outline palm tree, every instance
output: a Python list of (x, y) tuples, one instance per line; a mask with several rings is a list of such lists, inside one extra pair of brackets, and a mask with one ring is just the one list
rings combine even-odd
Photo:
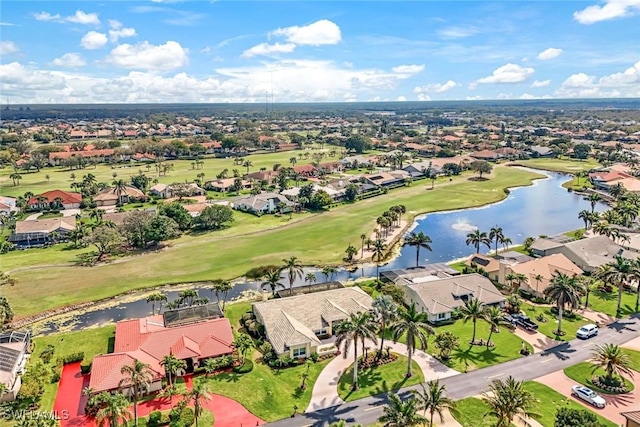
[(501, 241), (502, 245), (504, 246), (506, 251), (510, 250), (509, 249), (509, 246), (513, 243), (512, 239), (508, 237), (504, 237)]
[(281, 275), (281, 270), (276, 267), (272, 267), (266, 271), (264, 276), (264, 280), (261, 285), (261, 287), (269, 286), (271, 288), (273, 296), (275, 296), (276, 289), (279, 287), (285, 288), (279, 281), (283, 278)]
[(306, 274), (305, 278), (305, 282), (308, 282), (311, 286), (311, 284), (316, 282), (317, 279), (315, 274), (312, 272), (310, 272)]
[(119, 204), (123, 204), (122, 193), (126, 193), (127, 185), (125, 180), (121, 179), (117, 180), (113, 180), (112, 184), (114, 187), (114, 191), (118, 198), (118, 202)]
[(471, 320), (473, 324), (473, 332), (471, 341), (471, 345), (475, 345), (476, 328), (478, 319), (482, 319), (484, 315), (484, 307), (482, 303), (479, 299), (475, 298), (465, 300), (464, 305), (460, 309), (460, 313), (462, 316), (464, 324), (469, 320)]
[(630, 260), (619, 255), (616, 255), (614, 261), (599, 267), (595, 272), (595, 277), (603, 280), (603, 282), (611, 284), (618, 287), (618, 297), (617, 302), (616, 317), (620, 317), (621, 313), (621, 303), (624, 286), (635, 278), (634, 269), (631, 260)]
[(107, 426), (107, 422), (110, 427), (117, 427), (121, 421), (124, 423), (131, 419), (131, 414), (128, 408), (130, 403), (124, 394), (117, 392), (113, 394), (106, 392), (102, 392), (99, 396), (99, 400), (104, 406), (96, 413), (96, 418), (99, 427)]
[(126, 365), (121, 368), (121, 374), (124, 376), (119, 383), (119, 388), (125, 390), (129, 389), (131, 397), (133, 398), (134, 420), (134, 426), (137, 426), (138, 415), (137, 408), (137, 403), (145, 392), (147, 392), (154, 379), (154, 374), (149, 365), (134, 358), (133, 365)]
[(505, 237), (502, 228), (497, 226), (491, 228), (488, 236), (490, 241), (496, 240), (495, 241), (495, 254), (499, 253), (498, 252), (498, 245)]
[(185, 304), (188, 306), (192, 306), (194, 302), (195, 299), (199, 297), (198, 292), (197, 290), (193, 289), (187, 289), (183, 291), (181, 291), (178, 295), (178, 300), (180, 304)]
[(416, 267), (418, 267), (420, 258), (419, 257), (421, 248), (431, 251), (432, 249), (430, 245), (432, 242), (431, 238), (421, 231), (417, 233), (411, 232), (405, 240), (405, 245), (414, 246), (416, 249)]
[(335, 344), (338, 349), (343, 343), (343, 354), (346, 359), (349, 345), (353, 345), (354, 357), (353, 371), (352, 390), (358, 390), (358, 341), (370, 340), (377, 344), (376, 331), (375, 323), (372, 321), (370, 313), (366, 312), (352, 313), (347, 320), (341, 322), (336, 325), (336, 340)]
[(361, 240), (361, 258), (363, 258), (364, 253), (365, 241), (367, 237), (365, 234), (361, 234), (360, 236)]
[(423, 415), (426, 416), (426, 411), (430, 413), (428, 426), (434, 426), (433, 419), (436, 412), (441, 420), (439, 421), (443, 424), (444, 420), (443, 410), (448, 410), (451, 412), (455, 412), (455, 402), (445, 395), (446, 390), (446, 386), (439, 383), (438, 379), (427, 382), (427, 388), (424, 384), (420, 384), (422, 391), (418, 390), (411, 390), (418, 402), (418, 406), (424, 410)]
[(227, 295), (229, 291), (233, 287), (231, 283), (227, 280), (218, 280), (214, 282), (212, 289), (215, 295), (218, 302), (220, 301), (220, 293), (223, 296), (221, 309), (224, 311)]
[(382, 294), (375, 298), (372, 303), (372, 314), (377, 323), (380, 325), (381, 342), (379, 354), (381, 357), (384, 347), (384, 341), (386, 333), (386, 329), (388, 325), (395, 321), (398, 315), (398, 306), (390, 295)]
[(485, 321), (489, 324), (490, 330), (486, 345), (489, 349), (491, 337), (493, 333), (499, 332), (499, 327), (509, 324), (504, 318), (504, 314), (501, 308), (497, 306), (489, 306), (485, 308), (483, 317)]
[(337, 272), (337, 269), (335, 267), (331, 266), (324, 266), (321, 272), (325, 277), (325, 282), (328, 282), (330, 278), (333, 279), (333, 275)]
[(202, 402), (210, 400), (212, 393), (208, 384), (202, 381), (195, 381), (191, 390), (186, 393), (185, 398), (186, 401), (193, 401), (194, 405), (193, 410), (194, 410), (195, 424), (196, 427), (198, 426), (198, 420), (203, 411)]
[(578, 217), (579, 219), (583, 220), (583, 221), (585, 225), (585, 233), (588, 229), (592, 212), (591, 212), (587, 210), (583, 210), (579, 212)]
[(232, 344), (238, 351), (241, 355), (241, 361), (244, 366), (246, 356), (246, 352), (255, 346), (254, 345), (253, 341), (249, 335), (242, 333), (237, 336), (235, 340)]
[(597, 345), (592, 353), (592, 360), (595, 365), (594, 370), (601, 368), (605, 370), (606, 374), (605, 380), (608, 384), (612, 382), (614, 375), (621, 377), (625, 374), (632, 379), (634, 375), (631, 369), (631, 361), (628, 355), (619, 346), (612, 344), (607, 344), (603, 345)]
[(416, 349), (416, 344), (419, 344), (421, 349), (424, 350), (428, 347), (428, 336), (434, 334), (434, 329), (428, 323), (428, 318), (427, 313), (419, 312), (414, 302), (408, 308), (399, 312), (398, 320), (391, 328), (394, 342), (396, 342), (404, 335), (406, 335), (405, 343), (407, 348), (408, 364), (406, 376), (411, 378), (412, 374), (412, 356)]
[(377, 239), (373, 245), (373, 253), (372, 258), (376, 263), (377, 270), (376, 271), (376, 277), (379, 281), (379, 269), (381, 261), (384, 259), (386, 252), (386, 245), (382, 239)]
[(246, 173), (249, 174), (249, 168), (253, 166), (252, 161), (248, 160), (247, 160), (243, 162), (242, 166), (245, 167), (246, 167), (247, 171)]
[(288, 270), (287, 276), (288, 275), (290, 295), (293, 295), (293, 291), (292, 288), (296, 278), (302, 279), (304, 271), (297, 257), (293, 256), (288, 259), (283, 259), (284, 266), (281, 270)]
[(536, 293), (539, 293), (539, 283), (545, 278), (540, 274), (535, 274), (533, 277), (533, 279), (536, 283)]
[(390, 393), (388, 396), (389, 403), (383, 409), (384, 413), (378, 420), (385, 427), (409, 427), (421, 425), (425, 423), (426, 419), (418, 414), (418, 402), (415, 398), (411, 398), (404, 400), (394, 393)]
[(483, 400), (488, 404), (491, 409), (488, 415), (493, 415), (498, 419), (495, 427), (509, 427), (516, 415), (521, 415), (525, 417), (535, 417), (539, 416), (531, 410), (537, 401), (532, 394), (523, 387), (523, 383), (510, 376), (505, 380), (495, 380), (491, 383), (489, 391), (484, 393)]
[(491, 241), (488, 236), (486, 232), (482, 232), (478, 229), (476, 229), (471, 233), (467, 234), (466, 245), (473, 245), (476, 249), (476, 253), (479, 253), (480, 247), (483, 244), (490, 248)]
[(558, 329), (554, 332), (557, 335), (562, 335), (562, 319), (564, 307), (568, 305), (571, 308), (577, 308), (580, 303), (580, 298), (584, 291), (583, 286), (577, 276), (569, 276), (566, 274), (556, 271), (549, 286), (544, 291), (545, 295), (547, 296), (557, 303), (558, 313)]
[(184, 370), (187, 366), (185, 360), (177, 359), (174, 355), (171, 354), (164, 356), (163, 360), (159, 364), (164, 367), (168, 380), (170, 388), (173, 385), (173, 380), (180, 370)]
[(162, 303), (167, 301), (167, 296), (161, 293), (155, 293), (150, 295), (146, 298), (146, 302), (148, 303), (152, 302), (152, 315), (155, 315), (155, 308), (156, 302), (159, 302), (159, 309), (158, 313), (160, 313), (161, 309)]
[(600, 200), (601, 202), (601, 197), (599, 194), (595, 193), (590, 193), (586, 198), (585, 196), (585, 200), (589, 201), (591, 206), (591, 212), (594, 213), (595, 209), (595, 207)]

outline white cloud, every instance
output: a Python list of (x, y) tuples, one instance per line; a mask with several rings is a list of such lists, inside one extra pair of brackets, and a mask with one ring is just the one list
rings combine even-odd
[(443, 93), (448, 91), (454, 88), (459, 85), (453, 80), (450, 80), (445, 83), (439, 84), (441, 83), (430, 84), (419, 86), (414, 87), (413, 92), (417, 94), (426, 93)]
[(556, 96), (561, 97), (640, 97), (640, 60), (622, 72), (615, 73), (598, 78), (595, 76), (584, 73), (577, 73), (570, 76), (562, 83), (560, 87), (555, 93)]
[(0, 22), (0, 26), (15, 26), (17, 25), (9, 22)]
[(545, 61), (550, 60), (556, 58), (562, 54), (564, 50), (557, 48), (549, 48), (537, 54), (537, 59)]
[(502, 66), (493, 71), (492, 75), (479, 79), (474, 83), (479, 84), (511, 84), (524, 82), (535, 72), (534, 68), (521, 66), (516, 64), (509, 63)]
[(85, 25), (99, 25), (100, 21), (97, 13), (87, 13), (81, 10), (77, 10), (74, 14), (69, 16), (63, 17), (59, 14), (52, 15), (48, 12), (40, 12), (34, 14), (34, 18), (39, 21), (48, 21), (60, 23), (75, 23)]
[(122, 23), (116, 20), (109, 20), (109, 27), (110, 25), (109, 36), (110, 40), (115, 43), (121, 38), (126, 38), (133, 37), (137, 35), (135, 28), (125, 28)]
[(20, 50), (19, 49), (16, 44), (12, 41), (0, 41), (0, 55), (7, 55), (18, 52)]
[(466, 38), (474, 35), (480, 33), (480, 29), (476, 27), (470, 26), (453, 26), (438, 30), (437, 34), (442, 38), (447, 39)]
[(396, 99), (396, 101), (400, 102), (404, 102), (408, 100), (407, 99), (405, 96), (398, 96)]
[(551, 80), (547, 79), (549, 80), (545, 80), (539, 81), (541, 80), (535, 80), (531, 85), (532, 88), (537, 88), (550, 86)]
[(188, 63), (188, 51), (175, 41), (168, 41), (162, 45), (153, 45), (145, 41), (136, 45), (126, 44), (119, 45), (111, 51), (105, 61), (118, 67), (132, 69), (163, 70), (169, 70), (181, 67)]
[(580, 11), (575, 12), (573, 16), (575, 20), (582, 24), (587, 25), (593, 24), (602, 21), (625, 17), (629, 16), (640, 11), (640, 0), (605, 0), (603, 5), (591, 5)]
[(328, 45), (333, 45), (338, 44), (341, 40), (341, 31), (338, 25), (331, 21), (323, 19), (306, 26), (294, 26), (276, 29), (268, 34), (271, 36), (281, 36), (286, 38), (287, 42), (299, 45), (309, 45), (313, 46)]
[(86, 62), (79, 54), (75, 53), (66, 53), (60, 57), (53, 60), (52, 64), (56, 66), (61, 67), (76, 68), (85, 66)]
[(432, 98), (428, 95), (421, 93), (417, 95), (417, 100), (420, 101), (430, 101), (431, 99)]
[(262, 43), (245, 50), (241, 56), (249, 58), (258, 55), (270, 55), (280, 53), (290, 53), (294, 51), (296, 47), (296, 45), (292, 43), (284, 43), (282, 44), (278, 43), (270, 44), (266, 43)]
[(419, 73), (423, 71), (425, 67), (424, 63), (419, 65), (402, 65), (391, 68), (394, 73), (403, 74), (414, 75)]
[(85, 34), (82, 38), (80, 43), (82, 47), (89, 50), (93, 50), (98, 49), (106, 45), (108, 40), (105, 34), (94, 31), (90, 31)]

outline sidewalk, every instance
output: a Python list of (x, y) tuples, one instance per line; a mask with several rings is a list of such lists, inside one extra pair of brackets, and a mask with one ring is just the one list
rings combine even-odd
[(546, 350), (563, 342), (557, 341), (537, 331), (526, 331), (521, 328), (517, 327), (513, 332), (514, 334), (526, 342), (532, 345), (534, 349), (534, 353), (538, 353)]
[(615, 322), (617, 319), (614, 317), (604, 313), (595, 311), (589, 308), (581, 310), (581, 315), (595, 323), (596, 322), (601, 326), (605, 326)]

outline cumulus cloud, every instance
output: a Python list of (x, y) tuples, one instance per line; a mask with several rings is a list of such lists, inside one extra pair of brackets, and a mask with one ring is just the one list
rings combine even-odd
[(86, 62), (79, 54), (75, 53), (66, 53), (60, 57), (53, 60), (52, 64), (59, 67), (76, 68), (85, 66)]
[(248, 49), (243, 52), (242, 56), (247, 58), (259, 55), (270, 55), (280, 53), (290, 53), (294, 51), (296, 47), (296, 45), (292, 43), (284, 43), (282, 44), (278, 43), (270, 44), (266, 43), (262, 43)]
[(414, 75), (419, 73), (423, 71), (425, 67), (424, 63), (419, 65), (402, 65), (391, 68), (394, 73), (403, 74)]
[(338, 44), (341, 40), (341, 31), (338, 25), (331, 21), (323, 19), (306, 26), (292, 26), (283, 28), (279, 28), (269, 33), (270, 36), (281, 37), (285, 37), (287, 42), (299, 45), (309, 45), (313, 46), (328, 45), (333, 45)]
[(108, 40), (105, 34), (94, 31), (90, 31), (85, 34), (82, 38), (80, 43), (82, 47), (88, 50), (93, 50), (98, 49), (106, 45)]
[(153, 45), (146, 41), (135, 45), (127, 44), (122, 44), (114, 48), (105, 61), (118, 67), (132, 69), (161, 70), (169, 70), (181, 67), (188, 63), (188, 51), (177, 42), (173, 41), (168, 41), (162, 45)]
[(535, 80), (531, 85), (532, 88), (537, 88), (550, 86), (551, 80), (547, 79), (549, 80), (545, 80), (539, 81), (541, 80)]
[(592, 5), (580, 11), (576, 11), (573, 15), (574, 19), (580, 23), (586, 25), (590, 25), (599, 22), (619, 18), (630, 16), (640, 11), (640, 0), (605, 0), (604, 4)]
[(570, 76), (562, 83), (560, 87), (555, 93), (557, 97), (640, 97), (640, 60), (635, 64), (623, 71), (603, 76), (599, 78), (595, 76), (584, 73), (577, 73)]
[(448, 91), (454, 88), (459, 85), (455, 81), (451, 80), (441, 84), (439, 83), (430, 84), (419, 86), (414, 87), (413, 92), (417, 94), (432, 93), (443, 93)]
[(400, 102), (404, 102), (408, 100), (407, 99), (405, 96), (398, 96), (396, 99), (396, 101)]
[(137, 35), (135, 28), (125, 28), (122, 23), (116, 20), (109, 20), (110, 29), (109, 32), (109, 37), (112, 42), (117, 42), (121, 38), (126, 38), (133, 37)]
[(19, 49), (16, 44), (12, 41), (0, 41), (0, 55), (7, 55), (18, 52), (20, 50)]
[(512, 84), (524, 82), (535, 72), (534, 68), (521, 66), (516, 64), (509, 63), (500, 67), (493, 71), (492, 75), (479, 79), (474, 83), (479, 84)]
[(558, 48), (549, 48), (537, 54), (537, 59), (545, 61), (557, 58), (559, 56), (563, 53), (563, 50)]
[(431, 97), (430, 96), (423, 93), (419, 93), (417, 96), (417, 100), (420, 101), (430, 101), (431, 99)]
[(47, 21), (61, 23), (73, 23), (85, 25), (99, 25), (100, 21), (97, 13), (87, 13), (81, 10), (78, 10), (72, 15), (64, 17), (59, 14), (52, 15), (48, 12), (40, 12), (34, 14), (34, 18), (39, 21)]

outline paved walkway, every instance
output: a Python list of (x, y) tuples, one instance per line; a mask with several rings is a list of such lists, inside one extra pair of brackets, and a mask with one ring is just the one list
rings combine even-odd
[[(86, 416), (84, 410), (87, 399), (82, 392), (83, 388), (89, 385), (89, 376), (83, 376), (80, 371), (80, 363), (64, 365), (54, 405), (54, 409), (60, 418), (60, 427), (96, 427), (95, 419)], [(262, 420), (252, 414), (238, 402), (224, 396), (212, 394), (210, 400), (202, 402), (203, 407), (213, 413), (215, 418), (215, 427), (250, 427), (265, 424)], [(143, 402), (138, 405), (138, 417), (144, 417), (156, 410), (164, 411), (169, 410), (183, 398), (175, 395), (171, 400), (164, 398), (158, 398)], [(185, 376), (185, 385), (189, 390), (193, 388), (192, 376)], [(133, 415), (133, 407), (129, 408)]]
[(632, 381), (634, 385), (634, 390), (628, 393), (619, 395), (602, 395), (606, 402), (606, 406), (602, 409), (598, 409), (571, 395), (571, 387), (577, 384), (576, 382), (566, 376), (562, 370), (560, 370), (536, 379), (536, 381), (548, 386), (564, 396), (595, 412), (613, 422), (619, 425), (624, 425), (626, 421), (624, 417), (619, 414), (622, 412), (637, 409), (638, 395), (640, 392), (640, 375), (637, 375)]
[[(346, 359), (343, 353), (333, 360), (323, 369), (314, 385), (311, 400), (305, 412), (311, 412), (328, 408), (345, 402), (339, 397), (337, 389), (338, 383), (341, 376), (353, 362), (353, 351), (350, 347)], [(459, 372), (449, 368), (437, 360), (432, 356), (420, 350), (416, 350), (413, 355), (413, 359), (420, 367), (424, 377), (425, 381), (448, 377), (459, 374)], [(391, 347), (391, 351), (403, 355), (407, 355), (407, 350), (406, 345), (385, 340), (385, 346)], [(373, 349), (378, 347), (369, 341), (366, 345)]]
[(541, 352), (547, 350), (552, 347), (561, 343), (537, 331), (528, 331), (523, 329), (517, 326), (513, 333), (520, 338), (526, 342), (532, 345), (534, 349), (534, 353)]
[(581, 311), (580, 314), (584, 317), (594, 322), (596, 322), (601, 326), (610, 325), (608, 324), (614, 323), (617, 319), (614, 317), (604, 313), (595, 311), (589, 308), (588, 308)]
[(640, 337), (638, 337), (626, 343), (622, 344), (622, 347), (637, 351), (640, 351)]

